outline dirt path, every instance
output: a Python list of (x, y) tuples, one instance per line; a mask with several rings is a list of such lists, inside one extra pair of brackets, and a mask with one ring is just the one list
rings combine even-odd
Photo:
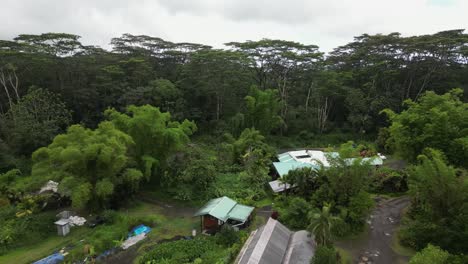
[(145, 202), (159, 206), (164, 209), (164, 215), (168, 217), (193, 217), (193, 215), (197, 210), (198, 209), (194, 207), (182, 206), (174, 203), (168, 202), (162, 202), (156, 199), (152, 198), (144, 193), (143, 193), (138, 196), (138, 199)]
[(377, 204), (368, 221), (369, 229), (367, 236), (357, 241), (345, 241), (337, 242), (338, 246), (350, 251), (356, 263), (361, 263), (368, 264), (372, 263), (383, 264), (407, 263), (408, 259), (407, 257), (397, 254), (392, 248), (392, 241), (402, 216), (402, 211), (408, 206), (410, 201), (408, 197), (398, 197), (400, 198), (386, 199), (376, 198)]

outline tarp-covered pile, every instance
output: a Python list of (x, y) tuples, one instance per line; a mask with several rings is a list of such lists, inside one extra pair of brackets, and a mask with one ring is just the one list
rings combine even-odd
[(151, 228), (147, 226), (142, 224), (143, 225), (139, 225), (133, 228), (129, 235), (129, 237), (139, 235), (143, 233), (146, 234), (150, 232), (151, 230)]
[(129, 234), (127, 239), (122, 243), (121, 247), (125, 250), (134, 245), (140, 241), (146, 238), (146, 234), (150, 232), (151, 228), (145, 225), (139, 225), (132, 229), (132, 230)]
[(64, 257), (63, 255), (59, 253), (56, 253), (54, 254), (42, 259), (35, 262), (32, 264), (56, 264), (61, 262), (64, 261)]
[(131, 237), (127, 239), (122, 243), (121, 247), (125, 250), (134, 245), (140, 241), (146, 238), (146, 234), (145, 233), (141, 233), (141, 234), (134, 236)]

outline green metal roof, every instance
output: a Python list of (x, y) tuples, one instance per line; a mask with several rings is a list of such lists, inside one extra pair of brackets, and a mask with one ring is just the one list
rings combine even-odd
[(295, 162), (274, 162), (273, 164), (280, 177), (282, 177), (285, 175), (287, 175), (290, 170), (294, 170), (296, 169), (309, 167), (307, 168), (313, 168), (317, 169), (319, 167), (318, 166), (308, 163), (306, 163), (294, 161)]
[(277, 156), (279, 161), (282, 162), (288, 162), (295, 161), (293, 157), (288, 153), (287, 152), (285, 153), (280, 154)]
[(239, 204), (235, 201), (225, 196), (210, 200), (209, 202), (194, 214), (194, 216), (210, 215), (220, 220), (225, 221), (231, 219), (243, 222), (247, 219), (254, 208), (252, 207)]
[(229, 214), (229, 216), (228, 218), (242, 222), (246, 221), (251, 213), (254, 209), (254, 207), (238, 204), (236, 204)]

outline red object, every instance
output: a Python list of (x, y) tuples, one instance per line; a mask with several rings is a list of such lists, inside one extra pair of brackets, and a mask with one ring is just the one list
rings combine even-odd
[(271, 215), (271, 218), (277, 220), (277, 219), (279, 215), (280, 214), (276, 211), (273, 211)]

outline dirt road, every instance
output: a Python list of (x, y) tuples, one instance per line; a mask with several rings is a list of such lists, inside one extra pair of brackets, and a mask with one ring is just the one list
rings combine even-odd
[(361, 263), (368, 264), (372, 263), (381, 264), (407, 263), (408, 259), (407, 257), (397, 254), (392, 248), (392, 241), (402, 216), (402, 211), (408, 206), (410, 201), (408, 197), (398, 197), (400, 198), (386, 199), (376, 198), (377, 203), (376, 207), (368, 219), (369, 229), (367, 236), (357, 241), (345, 241), (337, 242), (337, 245), (349, 251), (355, 260), (355, 263)]

